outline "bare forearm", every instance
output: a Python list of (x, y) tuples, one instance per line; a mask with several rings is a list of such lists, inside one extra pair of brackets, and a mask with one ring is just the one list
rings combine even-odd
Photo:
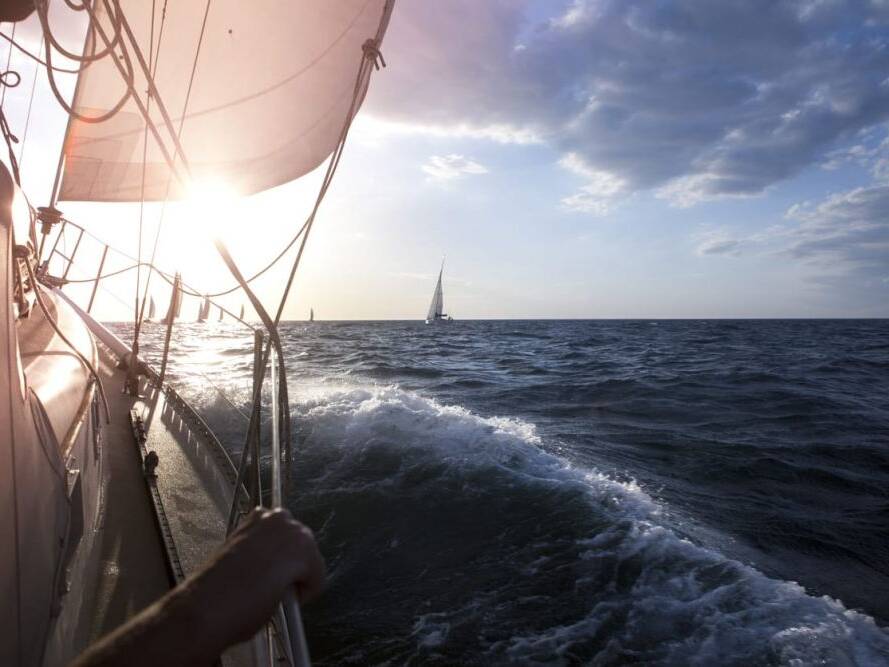
[(296, 521), (284, 510), (257, 510), (249, 515), (210, 561), (173, 591), (90, 648), (74, 663), (75, 667), (92, 667), (123, 664), (136, 667), (160, 665), (211, 665), (228, 646), (247, 640), (263, 627), (286, 591), (296, 589), (304, 601), (318, 595), (324, 582), (324, 563), (310, 530)]
[(181, 665), (211, 665), (225, 647), (215, 641), (214, 633), (209, 633), (204, 629), (200, 603), (196, 598), (196, 592), (187, 584), (174, 590), (92, 646), (74, 662), (74, 667), (95, 667), (126, 664), (132, 667), (153, 666), (161, 664), (173, 667)]

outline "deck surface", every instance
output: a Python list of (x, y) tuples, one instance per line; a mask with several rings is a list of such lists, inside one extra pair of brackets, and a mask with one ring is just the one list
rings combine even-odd
[(128, 418), (134, 399), (120, 392), (126, 375), (101, 350), (99, 370), (107, 395), (113, 422), (104, 429), (104, 441), (107, 484), (105, 500), (106, 509), (101, 550), (101, 565), (91, 635), (94, 640), (112, 630), (167, 592), (171, 585), (162, 544), (141, 467), (141, 461)]
[(216, 465), (211, 459), (206, 444), (168, 403), (164, 394), (151, 388), (147, 396), (133, 406), (141, 414), (147, 434), (145, 450), (156, 452), (159, 460), (156, 470), (156, 483), (179, 559), (185, 576), (194, 573), (224, 541), (226, 536), (227, 506), (223, 484), (212, 475)]

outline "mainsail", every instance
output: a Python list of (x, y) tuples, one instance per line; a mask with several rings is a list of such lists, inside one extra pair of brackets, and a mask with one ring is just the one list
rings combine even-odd
[(243, 321), (244, 316), (245, 312), (245, 308), (243, 304), (242, 303), (240, 310), (239, 319)]
[[(128, 50), (134, 72), (132, 96), (108, 122), (92, 123), (71, 119), (64, 144), (65, 161), (59, 199), (95, 201), (159, 200), (183, 196), (156, 140), (148, 133), (144, 180), (142, 171), (146, 132), (139, 106), (148, 107), (150, 117), (172, 156), (177, 132), (194, 182), (213, 180), (244, 196), (296, 179), (318, 166), (336, 146), (352, 102), (358, 66), (371, 39), (370, 48), (382, 41), (394, 0), (295, 0), (256, 5), (238, 0), (216, 0), (205, 17), (205, 2), (148, 3), (142, 0), (119, 0), (125, 33), (131, 33), (149, 69), (154, 69), (154, 85), (159, 94), (148, 99), (149, 83), (136, 52)], [(92, 118), (111, 112), (126, 90), (116, 59), (104, 58), (90, 64), (80, 74), (73, 105), (76, 112)], [(107, 37), (114, 33), (106, 3), (93, 4)], [(85, 52), (104, 51), (105, 42), (91, 30)], [(359, 103), (366, 92), (369, 75), (359, 85)], [(191, 82), (193, 60), (197, 76)]]
[(218, 322), (222, 322), (223, 320), (224, 313), (221, 307), (220, 306), (219, 311)]
[(153, 320), (156, 314), (156, 308), (155, 303), (152, 296), (150, 297), (148, 319)]
[(441, 319), (443, 314), (443, 305), (442, 278), (443, 266), (440, 271), (426, 320), (432, 320)]
[(310, 316), (309, 321), (312, 322), (314, 321), (314, 312), (312, 308), (310, 308)]

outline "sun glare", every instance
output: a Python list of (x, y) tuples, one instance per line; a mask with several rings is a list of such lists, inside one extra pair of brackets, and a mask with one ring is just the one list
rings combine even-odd
[(190, 184), (188, 196), (181, 204), (180, 215), (184, 218), (183, 222), (202, 235), (203, 240), (211, 242), (217, 238), (225, 236), (238, 221), (238, 206), (240, 199), (234, 189), (222, 179), (201, 179)]
[(244, 200), (225, 180), (208, 178), (194, 181), (188, 189), (188, 196), (172, 205), (169, 212), (172, 224), (165, 230), (164, 235), (172, 234), (176, 243), (166, 249), (165, 255), (172, 268), (195, 280), (218, 263), (214, 246), (215, 239), (223, 239), (230, 243), (241, 235), (240, 227), (244, 218), (242, 214)]

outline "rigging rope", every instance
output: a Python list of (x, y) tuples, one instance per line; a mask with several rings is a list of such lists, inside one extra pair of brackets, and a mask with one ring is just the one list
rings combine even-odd
[[(113, 277), (136, 269), (138, 265), (134, 264), (99, 276), (81, 279), (65, 278), (65, 284), (79, 284), (90, 283), (107, 278)], [(176, 282), (170, 275), (152, 264), (142, 261), (142, 266), (157, 274), (172, 286)], [(254, 332), (254, 327), (217, 302), (210, 300), (211, 305), (215, 306), (231, 318), (239, 322)], [(204, 298), (208, 296), (197, 291), (191, 285), (185, 285), (185, 289), (180, 288), (181, 293), (195, 297)], [(53, 253), (77, 268), (81, 273), (86, 272), (62, 251), (55, 249)], [(124, 253), (108, 245), (111, 250), (128, 258), (134, 259)], [(75, 227), (78, 227), (75, 223), (68, 223)]]
[[(148, 133), (148, 126), (146, 121), (143, 136), (143, 145), (138, 230), (137, 256), (138, 260), (134, 299), (134, 326), (132, 352), (134, 358), (138, 358), (139, 346), (139, 334), (144, 314), (145, 297), (143, 297), (141, 310), (139, 299), (141, 276), (142, 245), (143, 237), (144, 197), (147, 159)], [(149, 59), (153, 61), (156, 1), (152, 0), (152, 6), (150, 24), (150, 44)], [(146, 108), (150, 116), (151, 96), (150, 92), (146, 101)], [(149, 272), (146, 282), (145, 294), (147, 298), (148, 285), (151, 273)]]
[[(49, 17), (48, 0), (35, 0), (34, 5), (45, 36), (51, 45), (63, 56), (76, 62), (87, 63), (95, 62), (113, 54), (113, 49), (121, 40), (121, 21), (122, 13), (116, 18), (110, 7), (105, 3), (114, 31), (113, 38), (110, 43), (106, 41), (106, 49), (98, 53), (77, 55), (64, 48), (56, 39), (49, 26)], [(99, 24), (90, 2), (86, 0), (79, 6), (74, 6), (69, 3), (65, 3), (76, 11), (86, 11), (90, 18), (90, 24)]]
[[(89, 63), (98, 60), (97, 54), (87, 55), (87, 45), (91, 44), (94, 52), (96, 47), (95, 32), (99, 33), (107, 47), (104, 55), (110, 54), (128, 87), (119, 100), (106, 112), (97, 116), (86, 116), (75, 111), (72, 105), (69, 105), (59, 90), (53, 74), (54, 68), (52, 64), (52, 48), (56, 43), (52, 35), (45, 12), (37, 11), (45, 39), (44, 44), (48, 80), (51, 89), (57, 101), (70, 117), (85, 123), (92, 124), (104, 122), (115, 116), (133, 95), (134, 70), (126, 52), (122, 48), (122, 57), (118, 59), (112, 52), (113, 44), (109, 46), (109, 42), (96, 17), (88, 3), (84, 2), (84, 6), (90, 17), (83, 56), (76, 56), (60, 49), (64, 56), (76, 61)], [(119, 18), (115, 24), (119, 42), (120, 24)], [(125, 73), (121, 68), (120, 59), (126, 67)], [(39, 7), (40, 3), (36, 1), (35, 6)]]
[[(11, 72), (10, 67), (13, 43), (11, 43), (8, 51), (6, 64), (4, 70), (0, 75), (0, 85), (2, 85), (2, 91), (0, 91), (0, 109), (2, 109), (5, 101), (6, 91), (6, 87), (16, 87), (20, 82), (21, 78), (18, 72)], [(11, 74), (15, 74), (17, 80), (15, 84), (11, 84), (5, 79)], [(12, 30), (12, 38), (14, 38), (17, 23), (13, 23)], [(12, 40), (4, 35), (2, 36), (11, 42)]]
[[(21, 142), (21, 147), (18, 159), (19, 163), (20, 170), (24, 161), (25, 148), (27, 143), (28, 134), (32, 109), (36, 87), (36, 83), (39, 71), (39, 67), (35, 66), (35, 70), (33, 79), (27, 111), (25, 125)], [(42, 37), (40, 46), (42, 47), (43, 43), (43, 39)]]
[[(176, 137), (178, 142), (181, 137), (188, 108), (200, 53), (202, 47), (211, 1), (207, 0), (200, 33), (193, 60), (191, 72)], [(159, 221), (156, 232), (150, 262), (154, 263), (159, 240), (165, 218), (164, 214), (169, 196), (169, 192), (172, 179), (172, 173), (168, 179)], [(142, 310), (138, 315), (137, 333), (144, 314), (145, 300), (150, 284), (151, 272), (146, 280), (145, 291), (142, 302)], [(140, 249), (141, 247), (141, 208), (144, 203), (144, 157), (143, 159), (143, 189), (140, 206)], [(152, 78), (156, 73), (157, 58), (155, 58), (151, 74)], [(162, 14), (165, 19), (166, 13), (166, 0)], [(147, 146), (147, 125), (146, 127), (146, 148)], [(151, 97), (149, 93), (148, 101), (150, 105)], [(152, 35), (153, 33), (153, 17), (152, 13)], [(160, 47), (160, 38), (158, 48), (158, 58)], [(148, 59), (151, 60), (151, 52)], [(141, 259), (141, 251), (138, 259)]]
[(13, 144), (17, 144), (19, 140), (10, 130), (4, 111), (0, 107), (0, 132), (2, 134), (8, 150), (8, 156), (14, 179), (16, 183), (20, 186), (20, 174), (18, 164), (13, 146)]
[[(8, 36), (4, 33), (0, 32), (0, 37), (10, 43), (10, 49), (7, 61), (7, 69), (9, 66), (9, 59), (11, 55), (13, 47), (35, 62), (42, 66), (49, 68), (58, 73), (79, 74), (84, 67), (73, 69), (63, 68), (56, 66), (52, 66), (29, 51), (14, 40), (15, 30), (16, 24), (13, 24), (13, 29), (12, 34)], [(43, 47), (42, 42), (38, 51)]]

